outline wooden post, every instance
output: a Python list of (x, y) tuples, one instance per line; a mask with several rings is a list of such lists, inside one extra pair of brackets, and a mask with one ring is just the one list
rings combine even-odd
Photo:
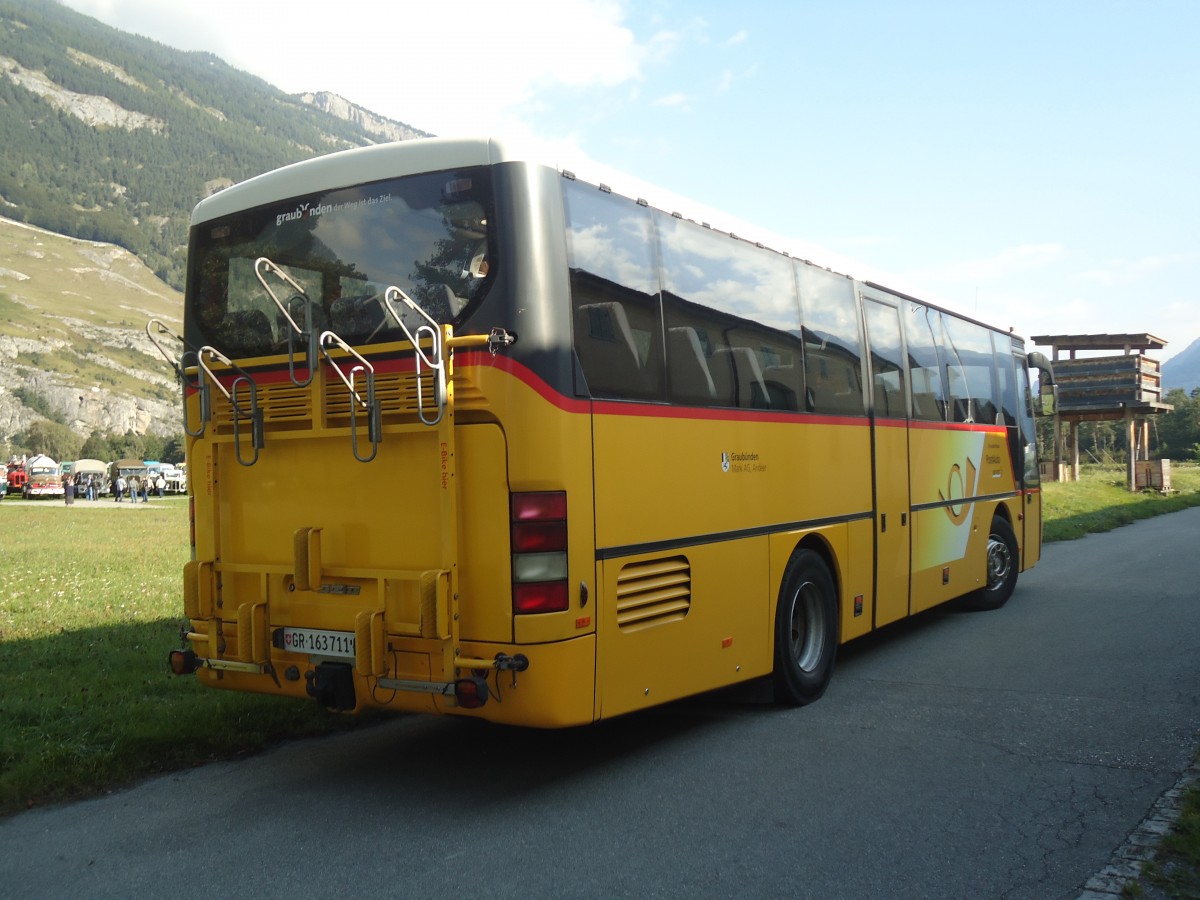
[(1132, 408), (1125, 406), (1125, 420), (1128, 445), (1127, 460), (1127, 489), (1131, 492), (1136, 492), (1136, 471), (1135, 467), (1136, 453), (1136, 442), (1135, 425)]
[(1073, 482), (1078, 482), (1080, 478), (1080, 464), (1079, 441), (1078, 435), (1079, 431), (1079, 423), (1073, 419), (1070, 424), (1071, 468), (1071, 475), (1069, 480)]

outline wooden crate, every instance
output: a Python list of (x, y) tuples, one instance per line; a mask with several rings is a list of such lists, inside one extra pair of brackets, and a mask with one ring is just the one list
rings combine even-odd
[(1141, 490), (1147, 489), (1168, 492), (1172, 490), (1169, 459), (1147, 461), (1141, 460), (1135, 462), (1136, 489)]

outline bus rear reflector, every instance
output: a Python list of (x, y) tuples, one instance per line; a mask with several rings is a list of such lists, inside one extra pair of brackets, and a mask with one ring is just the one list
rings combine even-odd
[(511, 519), (510, 526), (513, 614), (531, 614), (566, 610), (569, 605), (567, 586), (567, 525), (565, 492), (531, 492), (513, 494), (511, 498)]

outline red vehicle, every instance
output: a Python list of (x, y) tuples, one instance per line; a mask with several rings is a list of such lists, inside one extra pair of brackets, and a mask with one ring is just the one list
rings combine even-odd
[(28, 476), (22, 464), (18, 461), (10, 461), (7, 465), (7, 493), (21, 494), (27, 482)]

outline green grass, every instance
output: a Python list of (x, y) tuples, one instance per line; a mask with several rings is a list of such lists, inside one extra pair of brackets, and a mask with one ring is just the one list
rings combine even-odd
[(168, 673), (167, 652), (180, 645), (182, 567), (188, 556), (185, 499), (152, 500), (146, 507), (118, 507), (110, 501), (78, 501), (72, 509), (51, 501), (21, 501), (10, 497), (0, 504), (0, 746), (0, 816), (37, 804), (86, 796), (157, 771), (176, 769), (257, 750), (281, 738), (355, 727), (359, 720), (329, 715), (312, 703), (281, 702), (278, 698), (210, 690), (191, 678), (178, 678)]
[(1167, 892), (1170, 897), (1180, 900), (1187, 898), (1200, 898), (1200, 785), (1195, 785), (1184, 794), (1180, 815), (1169, 835), (1165, 836), (1154, 861), (1147, 865), (1145, 872), (1151, 883)]
[(1124, 467), (1110, 466), (1091, 466), (1082, 468), (1080, 481), (1073, 483), (1047, 483), (1043, 484), (1044, 506), (1044, 540), (1048, 542), (1076, 539), (1090, 533), (1104, 532), (1146, 518), (1194, 506), (1200, 505), (1200, 466), (1173, 463), (1171, 475), (1173, 492), (1165, 494), (1154, 491), (1131, 493), (1126, 488), (1126, 473)]
[[(166, 653), (180, 644), (182, 567), (188, 556), (185, 499), (154, 500), (145, 508), (79, 501), (69, 510), (60, 503), (8, 499), (0, 504), (0, 760), (0, 817), (34, 805), (88, 796), (150, 774), (254, 752), (285, 738), (353, 728), (372, 719), (332, 716), (314, 704), (208, 689), (192, 678), (178, 678), (168, 673)], [(1046, 541), (1067, 540), (1200, 503), (1200, 467), (1176, 464), (1172, 470), (1173, 494), (1128, 493), (1123, 468), (1086, 467), (1078, 484), (1044, 484)], [(1157, 864), (1146, 871), (1173, 898), (1200, 897), (1200, 786), (1189, 793), (1184, 813)]]

